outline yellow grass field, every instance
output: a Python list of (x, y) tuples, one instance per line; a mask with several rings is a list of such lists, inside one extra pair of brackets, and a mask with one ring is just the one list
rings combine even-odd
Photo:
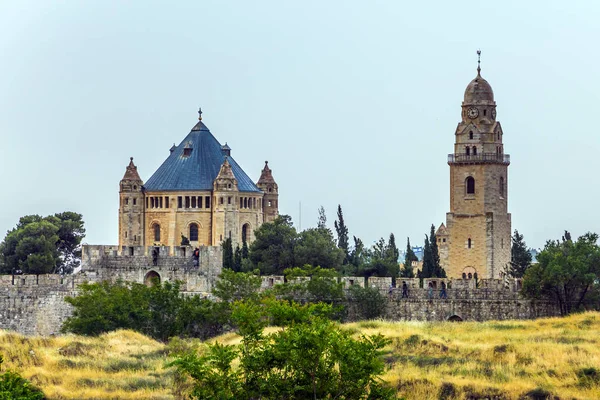
[[(600, 399), (600, 313), (589, 312), (564, 318), (554, 318), (531, 321), (505, 321), (448, 323), (367, 321), (344, 325), (357, 335), (381, 333), (392, 340), (385, 357), (389, 368), (383, 378), (398, 389), (399, 397), (410, 399), (541, 399), (533, 394), (551, 393), (554, 399)], [(185, 386), (165, 364), (178, 349), (197, 345), (198, 341), (176, 341), (167, 346), (132, 331), (117, 331), (94, 338), (71, 336), (29, 338), (7, 332), (0, 332), (0, 353), (4, 358), (3, 369), (14, 369), (43, 389), (49, 399), (181, 399)], [(228, 334), (214, 340), (226, 343), (237, 343), (239, 339), (235, 334)]]

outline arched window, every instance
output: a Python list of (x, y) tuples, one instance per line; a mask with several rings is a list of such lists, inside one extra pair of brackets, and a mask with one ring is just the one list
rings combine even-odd
[(466, 194), (475, 194), (475, 180), (473, 177), (469, 176), (466, 180), (465, 182), (466, 186)]
[(468, 273), (468, 279), (472, 279), (473, 276), (472, 273)]
[(477, 155), (477, 147), (473, 146), (473, 155)]
[(462, 275), (462, 279), (467, 279), (467, 277), (466, 273), (463, 272)]
[(470, 147), (466, 147), (465, 149), (466, 151), (466, 155), (469, 156), (470, 154)]
[(504, 197), (505, 191), (504, 177), (500, 177), (499, 182), (499, 188), (500, 196), (503, 197)]
[(192, 241), (198, 241), (198, 226), (196, 223), (192, 223), (189, 227), (189, 240)]
[(473, 133), (471, 130), (469, 133), (469, 139), (471, 139), (471, 141), (474, 137)]
[(153, 225), (154, 237), (154, 241), (156, 242), (160, 242), (161, 238), (160, 237), (160, 226), (159, 224), (155, 224)]
[(467, 245), (467, 246), (470, 250), (472, 247), (472, 242), (471, 238), (468, 238)]

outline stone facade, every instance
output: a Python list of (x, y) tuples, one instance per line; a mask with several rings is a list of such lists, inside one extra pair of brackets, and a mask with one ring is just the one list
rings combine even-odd
[[(79, 285), (85, 282), (116, 281), (120, 279), (129, 282), (152, 284), (153, 279), (160, 281), (181, 281), (183, 293), (211, 298), (211, 292), (221, 272), (222, 252), (220, 247), (200, 247), (199, 265), (195, 267), (191, 258), (193, 247), (157, 247), (158, 255), (155, 261), (152, 254), (156, 247), (86, 246), (82, 250), (82, 269), (75, 274), (63, 277), (56, 275), (0, 275), (0, 329), (6, 329), (29, 335), (46, 335), (58, 333), (64, 320), (72, 314), (72, 308), (63, 298), (77, 295)], [(392, 320), (457, 320), (524, 319), (559, 315), (559, 309), (547, 302), (538, 302), (525, 299), (519, 295), (520, 280), (481, 279), (475, 286), (475, 280), (427, 278), (421, 285), (419, 279), (397, 279), (397, 287), (393, 287), (391, 278), (381, 277), (342, 277), (338, 280), (348, 290), (351, 286), (376, 287), (386, 299), (384, 318)], [(261, 276), (263, 290), (285, 282), (284, 276)], [(354, 319), (354, 305), (348, 302), (349, 318)], [(402, 296), (402, 289), (406, 283), (408, 298)], [(445, 298), (440, 297), (444, 284), (446, 292)], [(299, 282), (310, 278), (301, 278), (293, 280)]]
[(508, 167), (511, 158), (504, 153), (502, 128), (496, 118), (496, 105), (491, 87), (487, 81), (482, 78), (479, 67), (477, 77), (467, 85), (462, 106), (462, 119), (455, 132), (454, 152), (447, 157), (450, 168), (450, 211), (446, 217), (446, 224), (442, 224), (437, 231), (438, 246), (441, 264), (449, 277), (466, 279), (481, 278), (502, 278), (510, 260), (511, 236), (511, 215), (507, 212), (508, 196)]
[(250, 243), (254, 240), (254, 232), (262, 223), (274, 220), (278, 215), (278, 186), (266, 161), (258, 181), (254, 184), (231, 157), (231, 148), (226, 144), (221, 146), (200, 120), (179, 146), (173, 146), (167, 159), (145, 185), (138, 172), (132, 158), (120, 183), (119, 230), (119, 247), (151, 246), (168, 246), (172, 248), (180, 246), (183, 237), (187, 238), (192, 246), (218, 246), (227, 238), (231, 238), (234, 246), (241, 245), (244, 240)]

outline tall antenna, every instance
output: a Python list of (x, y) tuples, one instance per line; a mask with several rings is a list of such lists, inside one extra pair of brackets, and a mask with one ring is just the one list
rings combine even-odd
[(299, 231), (302, 231), (301, 225), (302, 223), (302, 217), (301, 200), (299, 203)]

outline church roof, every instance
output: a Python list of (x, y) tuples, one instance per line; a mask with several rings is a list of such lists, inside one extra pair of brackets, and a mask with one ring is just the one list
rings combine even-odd
[(212, 190), (214, 180), (217, 176), (226, 157), (237, 180), (239, 191), (246, 192), (262, 192), (235, 161), (231, 156), (225, 156), (221, 145), (204, 124), (200, 120), (181, 143), (173, 149), (168, 157), (144, 185), (145, 189), (149, 191), (189, 191)]

